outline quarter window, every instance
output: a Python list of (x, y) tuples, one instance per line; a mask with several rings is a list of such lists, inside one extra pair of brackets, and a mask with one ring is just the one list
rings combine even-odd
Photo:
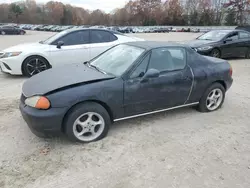
[(109, 32), (107, 31), (96, 30), (92, 30), (91, 33), (91, 43), (100, 43), (111, 42), (117, 40), (117, 37)]
[(159, 70), (160, 72), (165, 71), (173, 71), (183, 69), (186, 65), (186, 52), (184, 48), (174, 47), (170, 47), (168, 48), (160, 48), (152, 50), (151, 58), (150, 60), (148, 69), (152, 68), (155, 69)]

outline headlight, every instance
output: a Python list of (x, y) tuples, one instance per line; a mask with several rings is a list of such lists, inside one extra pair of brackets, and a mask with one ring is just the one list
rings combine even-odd
[(21, 54), (23, 52), (6, 52), (1, 56), (0, 57), (1, 58), (5, 58), (17, 56)]
[(212, 49), (212, 46), (203, 46), (205, 47), (200, 47), (196, 49), (199, 51), (203, 51)]
[(33, 107), (39, 109), (45, 109), (43, 110), (50, 108), (50, 102), (46, 97), (42, 96), (34, 96), (29, 98), (28, 97), (25, 101), (25, 104), (28, 106)]

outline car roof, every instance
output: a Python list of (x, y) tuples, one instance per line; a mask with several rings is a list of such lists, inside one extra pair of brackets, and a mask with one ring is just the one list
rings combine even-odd
[(218, 29), (214, 30), (209, 30), (212, 31), (221, 31), (229, 33), (232, 32), (243, 31), (247, 31), (243, 29), (239, 29), (235, 28), (237, 29), (220, 29), (216, 30)]
[(189, 47), (186, 45), (181, 43), (169, 41), (170, 42), (166, 41), (164, 42), (160, 41), (137, 41), (133, 42), (129, 42), (125, 43), (125, 44), (134, 46), (146, 49), (150, 50), (148, 49), (150, 49), (162, 47)]
[(125, 34), (115, 31), (106, 29), (98, 28), (72, 28), (70, 29), (64, 30), (68, 32), (68, 33), (76, 31), (89, 30), (96, 30), (103, 31), (107, 31), (114, 34), (124, 35)]

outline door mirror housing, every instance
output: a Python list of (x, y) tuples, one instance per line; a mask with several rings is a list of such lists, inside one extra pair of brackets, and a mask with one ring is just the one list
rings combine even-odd
[(224, 41), (225, 43), (228, 42), (232, 41), (232, 38), (226, 38)]
[(146, 81), (151, 78), (156, 78), (160, 76), (160, 71), (155, 69), (150, 69), (143, 75), (145, 76), (143, 76), (141, 81), (144, 82), (142, 81)]
[(57, 48), (60, 49), (61, 47), (62, 45), (63, 47), (64, 43), (63, 41), (58, 41), (57, 44)]

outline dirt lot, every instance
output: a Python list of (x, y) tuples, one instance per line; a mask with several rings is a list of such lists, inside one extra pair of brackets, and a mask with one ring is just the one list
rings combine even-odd
[[(234, 71), (234, 83), (227, 95), (223, 108), (213, 113), (200, 113), (191, 108), (187, 108), (117, 123), (112, 127), (108, 136), (99, 142), (88, 144), (75, 144), (68, 141), (64, 138), (44, 139), (38, 138), (32, 134), (21, 117), (18, 108), (18, 102), (24, 77), (10, 76), (0, 73), (0, 187), (13, 188), (74, 188), (103, 188), (144, 188), (148, 187), (157, 188), (250, 188), (250, 81), (250, 60), (230, 60)], [(0, 36), (0, 50), (15, 44), (38, 41), (51, 35), (51, 33), (29, 32), (24, 36)], [(166, 34), (137, 34), (138, 37), (153, 40), (187, 40), (195, 38), (198, 34), (178, 33), (170, 33)]]

